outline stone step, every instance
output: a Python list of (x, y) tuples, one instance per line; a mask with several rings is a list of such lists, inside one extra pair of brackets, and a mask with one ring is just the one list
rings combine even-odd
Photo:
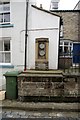
[(60, 70), (53, 70), (45, 71), (31, 70), (26, 70), (28, 71), (23, 71), (22, 74), (18, 75), (18, 77), (63, 77), (63, 72)]

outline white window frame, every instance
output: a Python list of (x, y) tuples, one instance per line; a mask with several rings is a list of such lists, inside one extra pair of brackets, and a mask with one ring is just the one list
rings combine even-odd
[[(0, 11), (0, 14), (2, 14), (2, 18), (3, 22), (0, 22), (0, 24), (10, 24), (10, 21), (9, 22), (5, 22), (4, 15), (6, 14), (10, 14), (10, 7), (9, 10), (4, 10), (3, 7), (4, 9), (4, 5), (7, 5), (9, 3), (9, 8), (10, 6), (10, 2), (2, 2), (0, 5), (2, 5), (0, 7), (2, 7)], [(8, 18), (10, 19), (10, 17)], [(4, 3), (5, 3), (5, 4), (4, 4)]]
[[(60, 43), (60, 47), (62, 47), (62, 55), (59, 56), (61, 57), (72, 57), (73, 47), (73, 42), (69, 40), (61, 40)], [(69, 54), (63, 53), (65, 52), (64, 48), (67, 47), (68, 47)], [(65, 45), (65, 43), (68, 43), (68, 45)], [(70, 50), (70, 48), (71, 48), (71, 49)]]
[[(7, 39), (4, 40), (0, 40), (1, 41), (2, 41), (3, 48), (2, 52), (1, 50), (0, 53), (5, 54), (6, 53), (10, 53), (10, 62), (9, 63), (7, 62), (0, 62), (0, 65), (11, 65), (11, 40), (9, 39), (5, 40)], [(10, 51), (4, 51), (4, 45), (4, 41), (10, 41)], [(6, 61), (5, 56), (4, 54), (4, 60), (2, 61)]]

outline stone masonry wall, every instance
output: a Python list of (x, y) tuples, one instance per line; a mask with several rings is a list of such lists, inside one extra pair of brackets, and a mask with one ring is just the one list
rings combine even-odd
[(58, 12), (52, 12), (61, 16), (63, 20), (63, 39), (69, 39), (75, 41), (80, 41), (79, 35), (80, 31), (80, 12), (76, 11), (75, 12), (71, 11), (73, 12), (69, 11), (71, 12), (67, 11), (60, 11), (62, 12), (56, 11)]
[(47, 78), (42, 77), (44, 78), (40, 77), (33, 77), (29, 78), (31, 77), (25, 78), (20, 78), (22, 77), (18, 78), (18, 96), (59, 96), (63, 94), (63, 89), (62, 85), (63, 87), (62, 83), (58, 82), (52, 82), (55, 81), (59, 81), (60, 79), (60, 82), (62, 78), (50, 78), (52, 77), (49, 78), (45, 77)]
[(74, 97), (78, 96), (79, 93), (78, 88), (79, 87), (78, 83), (78, 79), (74, 78), (64, 78), (64, 81), (62, 77), (62, 81), (61, 79), (60, 81), (61, 78), (53, 78), (51, 77), (47, 78), (49, 77), (44, 78), (40, 77), (38, 78), (34, 77), (30, 78), (20, 77), (18, 79), (18, 96), (49, 96), (56, 97), (56, 96), (60, 97), (58, 96), (62, 97), (60, 96), (67, 97)]
[(71, 96), (77, 97), (79, 92), (78, 89), (78, 83), (75, 78), (65, 78), (64, 87), (64, 95), (66, 96), (68, 96), (73, 97)]
[[(62, 40), (70, 40), (74, 42), (80, 42), (80, 11), (78, 10), (79, 11), (75, 10), (73, 11), (63, 10), (65, 11), (59, 10), (61, 11), (57, 10), (59, 11), (53, 11), (54, 14), (60, 15), (63, 21), (63, 37), (59, 38)], [(65, 68), (69, 68), (70, 67), (72, 63), (72, 59), (67, 59), (67, 56), (65, 60), (65, 61), (63, 60), (64, 58), (59, 58), (59, 68), (64, 68), (63, 61), (66, 63), (65, 64)]]
[(61, 57), (63, 58), (59, 58), (59, 68), (63, 69), (66, 68), (64, 69), (69, 68), (72, 66), (72, 58), (65, 58)]

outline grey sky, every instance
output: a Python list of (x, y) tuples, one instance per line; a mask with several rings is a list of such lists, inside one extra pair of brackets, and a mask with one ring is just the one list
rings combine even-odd
[[(64, 9), (71, 10), (69, 9), (74, 9), (75, 6), (79, 0), (60, 0), (59, 5), (59, 9), (66, 10)], [(42, 4), (44, 9), (48, 9), (49, 11), (50, 5), (51, 0), (36, 0), (38, 8), (40, 5), (41, 4)]]

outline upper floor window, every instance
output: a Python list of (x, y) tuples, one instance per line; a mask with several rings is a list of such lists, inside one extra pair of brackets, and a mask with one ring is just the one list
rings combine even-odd
[(59, 48), (60, 56), (72, 56), (73, 45), (72, 41), (68, 41), (70, 40), (66, 41), (60, 41), (60, 47)]
[(10, 2), (1, 2), (0, 5), (0, 24), (10, 23)]

